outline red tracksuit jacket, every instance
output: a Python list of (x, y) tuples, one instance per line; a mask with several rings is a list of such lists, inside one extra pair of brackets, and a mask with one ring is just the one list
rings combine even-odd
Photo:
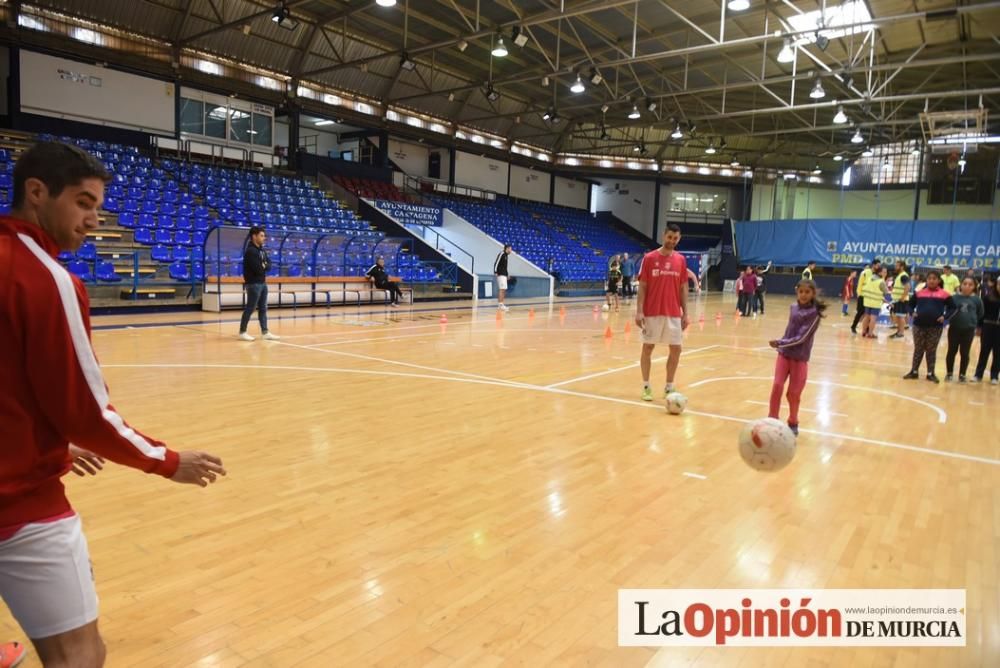
[(70, 469), (69, 442), (120, 464), (170, 478), (177, 471), (179, 454), (128, 426), (109, 402), (108, 392), (90, 342), (89, 301), (83, 284), (55, 260), (59, 250), (54, 242), (39, 226), (8, 217), (0, 217), (0, 541), (11, 536), (21, 526), (71, 513), (60, 477)]

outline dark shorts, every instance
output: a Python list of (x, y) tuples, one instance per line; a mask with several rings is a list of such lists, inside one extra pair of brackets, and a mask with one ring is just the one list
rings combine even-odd
[(618, 287), (619, 287), (617, 282), (609, 282), (607, 289), (607, 294), (616, 294), (618, 291)]
[(878, 316), (880, 314), (881, 310), (880, 308), (874, 308), (866, 307), (864, 312), (868, 315)]
[(892, 309), (892, 314), (899, 316), (907, 316), (910, 312), (909, 303), (904, 301), (893, 302)]

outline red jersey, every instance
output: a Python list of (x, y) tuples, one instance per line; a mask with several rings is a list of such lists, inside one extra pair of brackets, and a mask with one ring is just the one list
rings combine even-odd
[(39, 226), (8, 217), (0, 217), (0, 375), (3, 384), (0, 390), (0, 541), (10, 536), (24, 525), (72, 513), (60, 477), (70, 469), (69, 442), (120, 464), (171, 478), (179, 464), (179, 454), (128, 426), (109, 402), (108, 392), (90, 342), (89, 301), (81, 280), (69, 274), (55, 259), (60, 249)]
[(842, 299), (847, 300), (851, 299), (853, 296), (853, 281), (850, 277), (846, 278), (843, 286), (841, 295)]
[(643, 258), (638, 280), (646, 285), (642, 314), (647, 317), (667, 316), (672, 317), (682, 317), (681, 295), (687, 293), (688, 281), (686, 260), (681, 253), (675, 251), (668, 255), (664, 255), (657, 249), (646, 254)]

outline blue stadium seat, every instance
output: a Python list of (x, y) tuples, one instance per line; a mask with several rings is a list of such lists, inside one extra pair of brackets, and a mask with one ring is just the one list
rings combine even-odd
[(93, 262), (97, 257), (96, 245), (90, 242), (84, 242), (76, 253), (77, 259)]
[(96, 277), (98, 281), (109, 282), (119, 282), (123, 279), (116, 273), (114, 265), (110, 262), (102, 261), (97, 264)]
[(68, 263), (67, 268), (70, 272), (74, 274), (84, 281), (92, 281), (94, 277), (91, 271), (90, 265), (86, 262), (78, 260), (75, 260)]
[(152, 245), (154, 242), (152, 230), (148, 228), (136, 228), (135, 231), (134, 238), (136, 243), (148, 245)]
[(160, 262), (169, 262), (173, 260), (173, 253), (171, 248), (165, 245), (157, 244), (151, 250), (151, 258)]
[(185, 262), (174, 262), (169, 267), (169, 274), (171, 278), (177, 281), (191, 281), (191, 269), (189, 263)]

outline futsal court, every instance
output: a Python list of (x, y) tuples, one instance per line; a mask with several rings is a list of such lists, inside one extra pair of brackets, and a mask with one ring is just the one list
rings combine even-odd
[[(678, 388), (690, 398), (683, 416), (667, 415), (662, 399), (663, 361), (658, 350), (652, 378), (657, 401), (640, 402), (637, 332), (627, 303), (620, 313), (594, 313), (595, 300), (515, 301), (507, 315), (459, 301), (398, 309), (291, 310), (271, 314), (280, 342), (235, 340), (237, 314), (167, 314), (94, 317), (94, 341), (117, 407), (135, 424), (178, 448), (202, 448), (220, 454), (230, 473), (212, 489), (192, 492), (111, 465), (98, 480), (68, 477), (68, 491), (89, 536), (110, 666), (434, 666), (454, 665), (681, 666), (996, 666), (1000, 662), (1000, 450), (996, 429), (1000, 394), (994, 386), (902, 381), (912, 351), (908, 341), (858, 340), (834, 304), (819, 329), (803, 404), (796, 458), (774, 475), (751, 470), (736, 453), (737, 434), (745, 422), (765, 415), (775, 357), (766, 342), (783, 332), (790, 298), (772, 294), (765, 317), (735, 318), (733, 296), (698, 297), (678, 374)], [(617, 647), (616, 591), (627, 588), (967, 588), (968, 636), (966, 648), (678, 648), (661, 650)], [(0, 629), (9, 637), (18, 631), (4, 609)]]

